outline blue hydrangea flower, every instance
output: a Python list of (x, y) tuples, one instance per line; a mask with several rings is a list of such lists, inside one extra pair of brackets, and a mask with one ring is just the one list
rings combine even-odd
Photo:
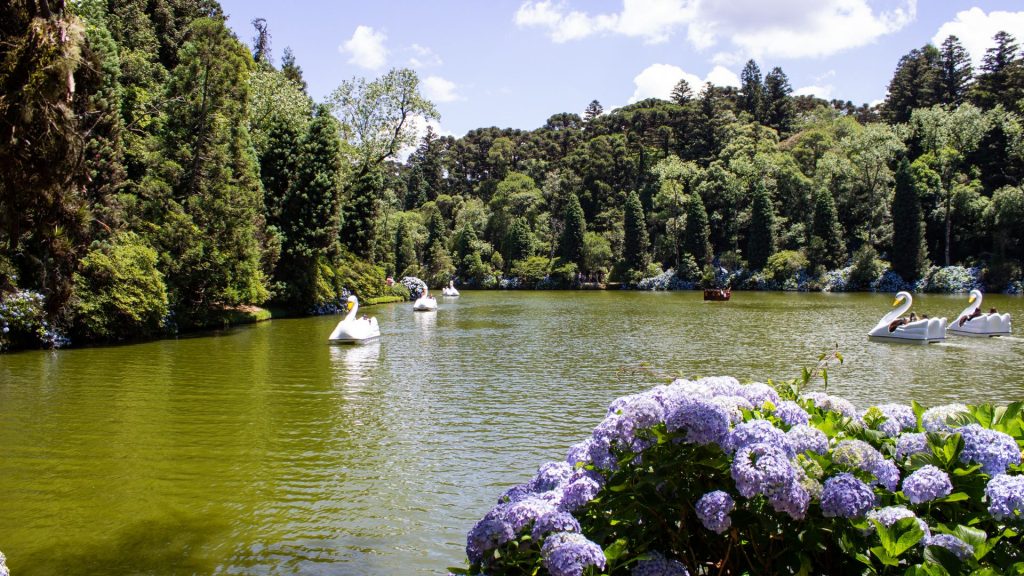
[(571, 446), (567, 452), (566, 461), (570, 466), (575, 466), (580, 463), (587, 464), (591, 464), (590, 451), (593, 440), (591, 439), (587, 439)]
[[(889, 527), (901, 520), (907, 518), (917, 518), (917, 522), (919, 526), (924, 533), (924, 538), (920, 541), (920, 545), (926, 545), (927, 540), (931, 534), (929, 527), (922, 519), (918, 518), (914, 512), (902, 506), (890, 506), (879, 509), (872, 510), (866, 514), (868, 519), (877, 521), (884, 526)], [(874, 525), (869, 523), (867, 534), (874, 533)]]
[(514, 486), (505, 491), (498, 500), (498, 503), (504, 503), (517, 502), (533, 495), (534, 493), (532, 481)]
[(509, 503), (504, 509), (503, 516), (509, 526), (517, 533), (541, 516), (550, 513), (557, 511), (558, 502), (554, 502), (536, 495), (534, 495), (518, 501)]
[(489, 514), (477, 522), (467, 535), (466, 553), (471, 563), (476, 564), (482, 561), (486, 552), (495, 548), (515, 538), (515, 532), (509, 524), (498, 514)]
[(973, 556), (974, 552), (973, 547), (954, 535), (948, 534), (937, 534), (931, 536), (927, 542), (927, 546), (938, 546), (947, 549), (955, 555), (961, 560), (965, 560)]
[(1011, 519), (1019, 519), (1024, 513), (1024, 476), (1000, 474), (993, 477), (986, 486), (985, 493), (988, 504), (988, 511), (995, 520)]
[(824, 455), (828, 450), (829, 444), (829, 440), (826, 434), (817, 428), (803, 424), (796, 424), (785, 434), (786, 439), (792, 450), (796, 453), (801, 453), (809, 451)]
[(706, 386), (688, 380), (678, 379), (668, 386), (661, 385), (654, 388), (651, 392), (651, 396), (662, 405), (664, 415), (672, 414), (681, 404), (697, 399), (706, 398), (713, 396)]
[(776, 403), (776, 407), (774, 415), (787, 425), (791, 426), (802, 425), (808, 425), (810, 418), (809, 414), (797, 403), (789, 400)]
[(952, 484), (947, 473), (932, 465), (926, 465), (917, 470), (903, 480), (903, 492), (912, 504), (920, 504), (947, 496), (952, 492)]
[(927, 432), (948, 432), (954, 430), (955, 426), (949, 424), (948, 421), (952, 418), (969, 414), (968, 408), (965, 404), (957, 403), (939, 406), (926, 410), (922, 415), (922, 425)]
[(857, 409), (852, 403), (845, 399), (837, 396), (833, 396), (823, 392), (811, 392), (805, 394), (800, 397), (801, 400), (809, 400), (813, 402), (816, 407), (822, 410), (836, 412), (842, 415), (858, 421), (860, 420)]
[(707, 377), (699, 379), (697, 383), (706, 387), (713, 396), (732, 396), (739, 395), (739, 391), (742, 387), (738, 380), (732, 377), (726, 376), (719, 376), (717, 377)]
[(775, 445), (781, 448), (791, 457), (795, 455), (787, 439), (786, 433), (773, 425), (769, 420), (755, 419), (737, 425), (729, 434), (723, 446), (727, 453), (732, 453), (745, 446), (760, 443), (767, 443)]
[(581, 534), (573, 532), (560, 532), (549, 535), (545, 540), (541, 550), (542, 562), (552, 576), (582, 576), (585, 568), (589, 566), (594, 566), (604, 570), (607, 561), (600, 546), (589, 540)]
[(735, 503), (731, 496), (724, 491), (716, 490), (703, 495), (695, 505), (696, 515), (705, 528), (720, 534), (727, 530), (731, 525), (731, 519), (729, 515), (735, 508)]
[(545, 535), (551, 532), (580, 532), (580, 527), (579, 522), (570, 513), (559, 510), (546, 512), (537, 517), (533, 525), (531, 535), (534, 540), (539, 540)]
[(759, 408), (763, 406), (765, 402), (770, 402), (775, 406), (781, 401), (779, 395), (772, 387), (762, 383), (753, 383), (741, 387), (738, 391), (737, 395), (746, 398), (754, 407)]
[(964, 440), (964, 448), (960, 456), (960, 460), (965, 463), (978, 463), (982, 465), (982, 471), (990, 475), (1004, 474), (1009, 464), (1021, 464), (1021, 453), (1013, 437), (1003, 432), (984, 428), (977, 424), (969, 424), (957, 430)]
[(695, 400), (681, 404), (668, 418), (666, 422), (668, 431), (686, 431), (686, 441), (698, 444), (722, 443), (729, 432), (730, 421), (728, 412), (721, 406), (706, 400)]
[(565, 484), (573, 472), (573, 466), (565, 462), (549, 462), (540, 466), (535, 476), (531, 482), (531, 486), (534, 492), (542, 492), (552, 490)]
[[(10, 576), (10, 573), (6, 565), (6, 559), (3, 553), (0, 551), (0, 576)], [(683, 574), (685, 575), (685, 571)]]
[(859, 440), (842, 440), (833, 451), (833, 462), (840, 465), (865, 471), (875, 475), (875, 483), (895, 492), (899, 482), (899, 471), (895, 464), (887, 459), (876, 449), (866, 442)]
[(741, 409), (753, 410), (754, 406), (746, 398), (739, 396), (715, 396), (708, 401), (721, 406), (726, 409), (729, 415), (731, 424), (736, 424), (743, 421), (743, 414)]
[(769, 503), (776, 512), (784, 512), (794, 519), (802, 520), (805, 516), (812, 497), (809, 487), (814, 485), (815, 481), (809, 480), (800, 468), (796, 466), (794, 481), (785, 484), (767, 494)]
[(927, 437), (925, 433), (904, 433), (898, 437), (896, 448), (896, 458), (902, 461), (914, 454), (920, 453), (925, 454), (930, 452)]
[(687, 569), (681, 562), (665, 558), (660, 552), (652, 551), (646, 554), (646, 558), (638, 561), (633, 567), (630, 572), (631, 576), (689, 576)]
[(573, 512), (595, 498), (600, 490), (601, 484), (593, 478), (587, 476), (583, 476), (571, 482), (564, 487), (559, 508), (566, 511)]
[(876, 407), (887, 419), (879, 425), (878, 429), (888, 437), (892, 438), (896, 437), (903, 431), (915, 429), (917, 423), (915, 414), (910, 406), (899, 404), (883, 404)]
[(821, 498), (822, 513), (826, 517), (858, 518), (863, 516), (874, 507), (875, 496), (871, 488), (866, 484), (849, 473), (842, 473), (826, 480), (823, 487)]
[(735, 482), (738, 492), (746, 498), (751, 498), (757, 494), (767, 494), (787, 487), (796, 480), (796, 472), (784, 450), (776, 445), (762, 443), (745, 446), (738, 450), (731, 466), (731, 475)]

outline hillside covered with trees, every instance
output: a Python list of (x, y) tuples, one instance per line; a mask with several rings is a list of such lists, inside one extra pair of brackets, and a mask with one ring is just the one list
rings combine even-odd
[(740, 88), (678, 84), (669, 100), (648, 99), (606, 112), (596, 100), (581, 114), (557, 113), (536, 130), (478, 128), (459, 138), (415, 131), (417, 119), (438, 119), (434, 106), (420, 95), (415, 72), (395, 69), (378, 78), (345, 80), (321, 103), (308, 96), (300, 65), (288, 48), (275, 60), (267, 21), (256, 19), (250, 46), (233, 36), (214, 0), (85, 0), (75, 3), (16, 0), (0, 8), (0, 167), (0, 343), (11, 346), (58, 345), (67, 334), (77, 341), (136, 339), (218, 322), (226, 310), (259, 304), (303, 314), (332, 308), (347, 289), (365, 299), (403, 292), (384, 283), (385, 276), (419, 276), (435, 287), (453, 278), (468, 286), (572, 286), (583, 280), (635, 283), (657, 277), (683, 285), (717, 281), (747, 287), (869, 288), (885, 278), (888, 286), (909, 285), (934, 273), (932, 266), (976, 266), (990, 291), (1019, 287), (1024, 228), (1024, 136), (1021, 125), (1024, 61), (1017, 39), (1000, 32), (976, 71), (956, 37), (912, 51), (898, 61), (885, 102), (877, 107), (794, 95), (781, 67), (764, 74), (752, 59), (743, 69)]

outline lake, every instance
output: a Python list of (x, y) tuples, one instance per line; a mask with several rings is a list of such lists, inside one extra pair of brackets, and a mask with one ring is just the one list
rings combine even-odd
[[(442, 299), (438, 312), (413, 313), (410, 302), (367, 309), (380, 320), (382, 338), (376, 344), (330, 347), (325, 341), (339, 316), (278, 320), (213, 334), (125, 346), (26, 352), (0, 356), (0, 545), (15, 576), (59, 574), (444, 574), (446, 566), (461, 566), (466, 533), (507, 487), (529, 479), (543, 461), (563, 458), (566, 448), (587, 436), (613, 398), (682, 376), (734, 375), (742, 381), (791, 378), (837, 344), (846, 364), (831, 369), (829, 390), (859, 405), (915, 399), (929, 406), (954, 401), (1003, 403), (1024, 398), (1024, 338), (972, 339), (952, 336), (944, 343), (925, 346), (867, 342), (866, 333), (890, 307), (892, 295), (755, 293), (735, 292), (730, 303), (704, 303), (699, 292), (465, 292), (459, 299)], [(966, 304), (966, 296), (919, 295), (914, 301), (917, 314), (956, 316)], [(1024, 319), (1024, 298), (991, 295), (983, 303), (1014, 315), (1016, 336)]]

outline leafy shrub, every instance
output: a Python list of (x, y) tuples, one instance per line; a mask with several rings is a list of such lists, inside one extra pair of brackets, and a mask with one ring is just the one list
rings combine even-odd
[(784, 283), (788, 280), (796, 278), (798, 272), (808, 267), (808, 259), (802, 252), (790, 250), (782, 250), (770, 256), (764, 270), (764, 275), (768, 280), (772, 280), (778, 283)]
[(848, 279), (847, 290), (863, 290), (868, 288), (882, 276), (889, 266), (879, 258), (877, 251), (871, 246), (865, 243), (854, 253)]
[(526, 259), (513, 262), (510, 275), (519, 279), (522, 287), (531, 288), (535, 287), (548, 276), (551, 265), (551, 261), (547, 257), (539, 256), (531, 256)]
[(670, 269), (656, 276), (644, 278), (637, 284), (637, 288), (641, 290), (661, 291), (668, 290), (692, 290), (697, 286), (694, 282), (681, 279), (676, 275), (674, 269)]
[(390, 288), (386, 282), (386, 275), (383, 268), (361, 260), (350, 253), (344, 253), (337, 269), (334, 284), (337, 297), (342, 298), (344, 290), (354, 293), (361, 299), (367, 299), (391, 294)]
[(89, 339), (118, 340), (142, 337), (158, 333), (168, 312), (169, 302), (163, 276), (157, 267), (158, 257), (155, 250), (133, 233), (126, 233), (93, 249), (82, 259), (80, 269), (73, 277), (75, 296), (73, 303), (76, 332)]
[(851, 290), (850, 276), (852, 267), (847, 267), (842, 269), (827, 271), (821, 279), (822, 290), (828, 292), (843, 292)]
[(0, 350), (12, 348), (33, 347), (58, 348), (68, 344), (70, 341), (48, 323), (45, 310), (45, 299), (42, 294), (29, 290), (19, 290), (14, 292), (0, 295)]
[(917, 291), (922, 292), (945, 293), (966, 293), (973, 289), (981, 289), (982, 285), (980, 281), (980, 269), (975, 267), (969, 268), (958, 266), (951, 266), (947, 267), (932, 267), (923, 279), (918, 282)]
[(926, 410), (918, 405), (883, 404), (861, 412), (842, 398), (819, 392), (797, 396), (796, 386), (740, 385), (735, 379), (719, 377), (693, 381), (683, 380), (615, 400), (589, 438), (569, 448), (565, 461), (543, 464), (532, 480), (507, 490), (467, 535), (468, 570), (452, 569), (467, 574), (668, 574), (988, 574), (1019, 573), (1024, 567), (1024, 545), (1020, 530), (1024, 512), (1024, 478), (1020, 448), (1024, 440), (1023, 402), (1004, 407), (951, 405)]
[(892, 293), (904, 290), (913, 290), (914, 286), (908, 283), (897, 273), (889, 269), (877, 280), (871, 284), (871, 290), (875, 292), (888, 293)]
[(406, 276), (401, 279), (399, 283), (401, 285), (407, 290), (410, 298), (414, 300), (420, 298), (427, 290), (427, 286), (424, 281), (416, 277)]

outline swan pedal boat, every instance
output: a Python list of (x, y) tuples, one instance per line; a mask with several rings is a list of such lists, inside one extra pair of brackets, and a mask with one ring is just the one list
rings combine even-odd
[(432, 311), (437, 309), (437, 302), (435, 298), (425, 291), (414, 303), (413, 308), (414, 311)]
[(893, 303), (894, 309), (881, 318), (878, 323), (868, 334), (869, 340), (886, 341), (924, 344), (940, 342), (945, 339), (947, 321), (946, 318), (930, 318), (902, 324), (890, 329), (891, 324), (898, 319), (912, 307), (912, 297), (910, 293), (902, 291), (897, 294)]
[(450, 281), (448, 286), (442, 289), (442, 295), (446, 297), (458, 297), (460, 294), (458, 290), (454, 286), (453, 281)]
[(950, 332), (958, 335), (976, 337), (994, 337), (1010, 334), (1012, 329), (1011, 318), (1010, 314), (988, 313), (972, 316), (974, 310), (980, 310), (983, 297), (981, 291), (976, 289), (970, 292), (968, 306), (961, 312), (956, 321), (952, 322), (947, 329)]
[(363, 342), (378, 338), (380, 334), (377, 318), (357, 318), (358, 308), (358, 299), (353, 295), (347, 299), (348, 314), (337, 325), (329, 337), (328, 342), (341, 344)]

